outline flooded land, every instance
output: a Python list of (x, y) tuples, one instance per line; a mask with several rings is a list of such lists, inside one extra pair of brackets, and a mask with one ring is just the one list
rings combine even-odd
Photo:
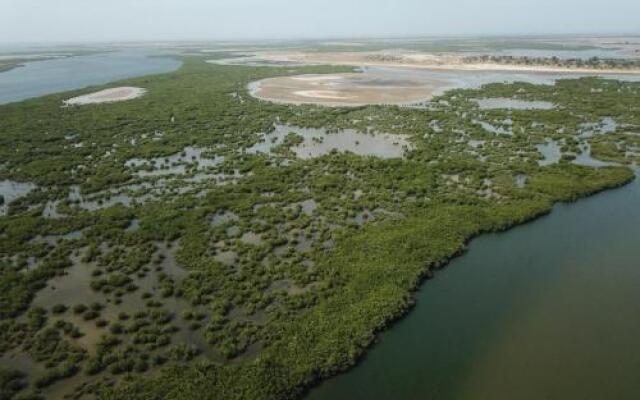
[[(363, 67), (356, 73), (275, 77), (250, 83), (249, 92), (256, 98), (279, 103), (298, 104), (317, 104), (327, 106), (359, 106), (367, 104), (409, 105), (419, 105), (449, 90), (460, 88), (478, 88), (486, 84), (498, 82), (525, 82), (550, 85), (560, 79), (573, 79), (583, 76), (594, 76), (594, 73), (584, 73), (560, 71), (550, 72), (525, 71), (519, 70), (499, 72), (479, 69), (479, 71), (435, 69), (411, 67), (395, 67), (387, 65)], [(545, 109), (554, 108), (553, 104), (546, 102), (533, 102), (529, 104), (517, 99), (479, 99), (480, 108), (504, 108), (523, 109), (530, 108)], [(631, 81), (640, 80), (640, 72), (636, 74), (612, 74), (613, 78)]]
[[(640, 283), (634, 270), (640, 149), (640, 77), (635, 71), (636, 41), (579, 37), (560, 43), (551, 38), (510, 42), (466, 39), (369, 42), (174, 44), (161, 51), (136, 48), (62, 59), (42, 60), (0, 74), (0, 125), (0, 397), (10, 399), (133, 399), (166, 398), (288, 399), (479, 398), (568, 399), (637, 398), (635, 288)], [(576, 57), (608, 56), (576, 69)], [(530, 57), (533, 65), (523, 69), (523, 57)]]
[(379, 72), (366, 73), (323, 75), (313, 75), (272, 78), (252, 83), (250, 87), (251, 93), (258, 98), (272, 101), (299, 104), (319, 104), (331, 106), (356, 106), (366, 104), (391, 104), (414, 103), (430, 99), (439, 88), (453, 85), (451, 82), (433, 80), (429, 81), (393, 76), (389, 73)]

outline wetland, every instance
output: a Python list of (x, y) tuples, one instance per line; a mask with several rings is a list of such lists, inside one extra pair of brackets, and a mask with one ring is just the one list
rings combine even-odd
[[(610, 233), (625, 220), (624, 210), (637, 198), (636, 165), (640, 158), (640, 85), (633, 78), (436, 71), (353, 66), (210, 63), (211, 59), (228, 60), (228, 52), (207, 53), (163, 59), (149, 71), (108, 78), (101, 75), (86, 83), (81, 76), (68, 87), (38, 86), (6, 94), (0, 107), (0, 359), (1, 390), (9, 398), (101, 398), (110, 399), (189, 398), (300, 398), (322, 381), (363, 364), (309, 393), (311, 398), (410, 396), (419, 383), (421, 393), (451, 394), (451, 376), (467, 378), (465, 388), (492, 396), (513, 391), (511, 386), (484, 385), (492, 370), (509, 371), (522, 388), (528, 385), (523, 368), (536, 347), (535, 331), (554, 338), (536, 360), (568, 340), (570, 332), (539, 330), (562, 319), (562, 309), (546, 312), (555, 300), (573, 310), (587, 291), (596, 292), (601, 281), (615, 291), (619, 280), (598, 280), (598, 258), (567, 252), (582, 239), (592, 243), (599, 220), (611, 214)], [(320, 93), (321, 103), (256, 97), (256, 85), (275, 80), (310, 85), (319, 92), (355, 79), (362, 89), (386, 92), (424, 82), (414, 98), (361, 99), (353, 104), (322, 104), (336, 93)], [(70, 101), (117, 88), (145, 89), (120, 93), (126, 100), (63, 106)], [(632, 363), (636, 355), (615, 350), (633, 343), (629, 335), (606, 338), (617, 343), (608, 365)], [(519, 324), (500, 321), (510, 296), (522, 298)], [(493, 339), (496, 351), (465, 376), (466, 369), (482, 349), (482, 338)], [(575, 321), (596, 330), (578, 343), (585, 348), (606, 333), (582, 312)], [(536, 379), (565, 371), (567, 363), (587, 363), (567, 355), (550, 370), (540, 361)], [(628, 251), (610, 265), (625, 271), (616, 277), (633, 286)], [(534, 284), (550, 289), (536, 304), (524, 301)], [(562, 294), (562, 281), (580, 272), (585, 278), (572, 282), (570, 294)], [(607, 388), (617, 369), (598, 372)], [(496, 340), (491, 329), (513, 333), (509, 340)], [(509, 357), (522, 342), (532, 342), (531, 349)], [(600, 217), (586, 218), (610, 198)], [(395, 371), (410, 381), (398, 389)], [(621, 296), (613, 296), (609, 306), (620, 310)], [(608, 321), (615, 325), (631, 313), (624, 312)], [(620, 391), (634, 393), (631, 380)], [(410, 316), (391, 327), (417, 304)], [(552, 235), (564, 235), (568, 247)], [(552, 395), (570, 393), (561, 386)], [(28, 67), (0, 74), (0, 79)], [(447, 84), (431, 88), (433, 80)], [(602, 247), (588, 246), (599, 255)]]

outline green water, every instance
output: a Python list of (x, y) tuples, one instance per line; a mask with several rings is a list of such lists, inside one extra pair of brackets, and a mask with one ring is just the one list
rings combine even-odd
[(524, 399), (640, 399), (640, 184), (636, 181), (626, 187), (600, 194), (573, 204), (556, 206), (551, 215), (501, 234), (483, 236), (473, 241), (467, 254), (455, 260), (432, 280), (425, 283), (417, 296), (418, 306), (405, 318), (381, 336), (378, 344), (368, 352), (362, 363), (347, 373), (329, 380), (310, 392), (309, 400), (340, 399), (471, 399), (475, 400)]

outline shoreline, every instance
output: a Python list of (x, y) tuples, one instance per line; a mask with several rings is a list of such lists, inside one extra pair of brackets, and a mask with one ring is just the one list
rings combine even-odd
[(437, 272), (444, 270), (452, 261), (466, 253), (472, 241), (486, 234), (493, 234), (506, 233), (511, 229), (533, 223), (543, 217), (551, 215), (556, 207), (563, 204), (571, 204), (630, 185), (640, 177), (640, 172), (637, 168), (623, 167), (631, 171), (631, 175), (626, 179), (621, 181), (579, 194), (576, 198), (554, 200), (547, 208), (536, 210), (519, 221), (512, 221), (507, 224), (490, 229), (478, 231), (466, 237), (460, 247), (447, 256), (426, 266), (413, 287), (409, 289), (410, 299), (403, 309), (385, 319), (382, 325), (373, 331), (371, 340), (356, 357), (353, 364), (326, 376), (317, 376), (313, 381), (308, 383), (301, 388), (301, 393), (295, 397), (301, 400), (306, 398), (310, 393), (328, 380), (343, 374), (361, 365), (366, 359), (371, 349), (376, 346), (380, 334), (393, 328), (394, 325), (399, 323), (410, 314), (417, 304), (415, 295), (430, 280), (434, 278)]
[(463, 58), (455, 57), (443, 57), (435, 55), (425, 55), (429, 58), (423, 58), (425, 62), (421, 62), (419, 58), (412, 62), (410, 56), (403, 60), (395, 61), (373, 60), (367, 58), (377, 53), (329, 53), (317, 55), (310, 53), (254, 53), (252, 56), (273, 62), (287, 62), (300, 63), (306, 65), (339, 65), (359, 67), (389, 67), (446, 71), (498, 72), (531, 73), (564, 73), (571, 74), (640, 75), (640, 68), (630, 69), (617, 69), (577, 68), (557, 66), (509, 64), (491, 63), (473, 63), (455, 62)]

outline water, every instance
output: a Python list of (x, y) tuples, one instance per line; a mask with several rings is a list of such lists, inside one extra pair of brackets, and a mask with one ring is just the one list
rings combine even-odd
[(151, 57), (165, 54), (158, 51), (143, 49), (128, 49), (114, 52), (27, 63), (24, 67), (14, 69), (0, 74), (0, 104), (8, 103), (58, 92), (82, 88), (86, 86), (104, 84), (118, 80), (152, 74), (170, 72), (180, 67), (181, 62), (169, 58), (157, 57)]
[(491, 133), (493, 133), (499, 135), (506, 135), (510, 136), (514, 134), (513, 133), (511, 129), (505, 129), (504, 127), (500, 126), (496, 126), (491, 124), (484, 121), (476, 120), (477, 121), (473, 121), (478, 124), (485, 130)]
[(617, 131), (618, 125), (617, 121), (610, 117), (603, 117), (600, 122), (596, 123), (584, 123), (580, 125), (580, 138), (589, 138), (599, 134), (604, 134), (613, 133)]
[(476, 102), (481, 110), (500, 109), (530, 110), (536, 109), (543, 110), (555, 109), (556, 105), (550, 102), (540, 101), (528, 101), (509, 98), (484, 98), (476, 100)]
[[(93, 278), (92, 272), (97, 268), (93, 265), (84, 263), (77, 257), (72, 257), (73, 266), (67, 269), (64, 275), (55, 277), (48, 282), (46, 287), (38, 292), (33, 301), (33, 305), (48, 309), (55, 304), (64, 304), (70, 307), (80, 303), (87, 305), (96, 302), (105, 305), (100, 317), (110, 321), (118, 321), (118, 313), (125, 312), (131, 315), (138, 311), (145, 311), (145, 301), (141, 298), (140, 293), (147, 292), (155, 294), (157, 299), (163, 303), (162, 308), (170, 312), (176, 317), (173, 322), (181, 329), (173, 335), (173, 343), (184, 343), (193, 344), (203, 351), (206, 356), (212, 356), (209, 346), (199, 332), (192, 332), (187, 328), (186, 323), (179, 318), (185, 311), (203, 312), (202, 308), (193, 305), (183, 298), (159, 296), (160, 286), (157, 272), (162, 272), (175, 280), (181, 280), (189, 274), (176, 263), (172, 250), (163, 242), (158, 242), (156, 255), (163, 255), (161, 261), (154, 266), (159, 271), (149, 273), (143, 277), (134, 278), (135, 283), (139, 288), (135, 293), (128, 293), (121, 297), (121, 304), (115, 304), (104, 294), (91, 289), (90, 284)], [(68, 311), (61, 317), (72, 322), (85, 334), (77, 342), (92, 353), (101, 336), (106, 331), (95, 326), (94, 321), (86, 321), (80, 316)]]
[(585, 144), (581, 144), (581, 153), (576, 156), (575, 160), (572, 161), (574, 164), (598, 168), (610, 166), (619, 166), (620, 164), (615, 162), (611, 162), (599, 160), (592, 157), (591, 152), (591, 146), (587, 143), (583, 143)]
[(547, 142), (543, 144), (536, 145), (537, 150), (542, 154), (544, 158), (537, 163), (541, 166), (546, 166), (558, 163), (562, 157), (562, 153), (558, 142), (551, 140), (547, 140)]
[(375, 74), (381, 76), (386, 76), (390, 79), (402, 79), (426, 82), (443, 82), (433, 93), (439, 95), (451, 89), (474, 89), (490, 83), (505, 83), (522, 82), (540, 85), (553, 85), (559, 79), (572, 79), (589, 76), (600, 76), (610, 79), (615, 79), (623, 81), (640, 81), (640, 75), (628, 74), (603, 74), (598, 72), (588, 73), (559, 73), (535, 72), (489, 71), (441, 70), (434, 70), (414, 68), (374, 67), (365, 67), (361, 70), (365, 74)]
[(515, 176), (515, 184), (517, 188), (523, 188), (526, 186), (528, 179), (527, 175), (521, 174), (519, 174)]
[(285, 125), (277, 125), (274, 131), (262, 136), (263, 141), (247, 149), (247, 153), (261, 153), (270, 154), (279, 145), (283, 144), (284, 139), (291, 133), (301, 136), (302, 142), (290, 147), (297, 157), (304, 159), (319, 157), (336, 150), (341, 152), (346, 151), (363, 156), (373, 156), (383, 158), (401, 158), (411, 146), (406, 136), (386, 134), (366, 134), (357, 132), (353, 130), (342, 130), (336, 133), (329, 133), (324, 129), (303, 128)]
[(362, 364), (348, 373), (328, 381), (310, 393), (310, 400), (337, 399), (474, 399), (570, 400), (609, 399), (636, 399), (640, 389), (637, 375), (640, 364), (640, 347), (636, 344), (640, 333), (640, 272), (637, 267), (640, 256), (640, 208), (640, 183), (634, 182), (626, 187), (606, 192), (573, 204), (556, 206), (551, 215), (501, 234), (483, 235), (471, 243), (469, 252), (455, 260), (432, 280), (424, 284), (417, 296), (417, 307), (389, 331), (381, 335), (380, 342), (368, 354)]
[[(269, 78), (264, 80), (251, 82), (248, 86), (249, 93), (258, 98), (279, 103), (296, 104), (321, 104), (327, 106), (351, 106), (365, 104), (395, 104), (420, 108), (434, 96), (442, 94), (451, 89), (475, 89), (490, 83), (504, 83), (523, 82), (540, 85), (552, 85), (559, 79), (572, 79), (589, 76), (598, 76), (626, 81), (640, 81), (640, 74), (605, 74), (600, 71), (585, 73), (565, 73), (479, 70), (433, 70), (426, 68), (406, 68), (389, 66), (391, 67), (361, 67), (360, 73), (338, 74), (323, 77), (320, 81), (317, 75), (307, 76)], [(550, 109), (549, 104), (539, 103), (532, 108)], [(317, 81), (309, 83), (309, 79)]]
[(7, 180), (2, 180), (0, 183), (0, 216), (6, 215), (10, 203), (19, 198), (25, 196), (37, 187), (33, 184), (28, 182), (18, 182)]
[(186, 146), (183, 151), (169, 156), (149, 159), (137, 158), (130, 159), (125, 162), (125, 167), (132, 168), (143, 168), (134, 173), (141, 177), (169, 175), (178, 175), (185, 174), (188, 166), (193, 164), (199, 169), (206, 169), (214, 167), (224, 161), (224, 157), (219, 156), (207, 157), (202, 154), (207, 153), (208, 149), (198, 148), (200, 147)]

